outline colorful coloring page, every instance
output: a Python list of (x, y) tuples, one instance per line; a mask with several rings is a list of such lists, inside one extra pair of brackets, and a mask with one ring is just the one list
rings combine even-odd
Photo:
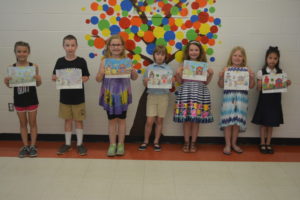
[(224, 90), (245, 90), (245, 91), (249, 90), (249, 72), (245, 71), (225, 71), (224, 76)]
[(171, 71), (163, 70), (150, 70), (148, 74), (148, 77), (149, 79), (147, 87), (150, 88), (168, 89), (172, 88), (172, 73)]
[(183, 70), (183, 74), (182, 78), (187, 80), (191, 80), (206, 81), (207, 79), (207, 63), (205, 62), (198, 62), (194, 61), (184, 60)]
[(262, 80), (262, 93), (278, 93), (287, 92), (287, 82), (286, 84), (287, 79), (287, 75), (286, 73), (283, 73), (279, 74), (273, 74), (263, 75)]
[(73, 68), (66, 68), (68, 69), (64, 69), (56, 70), (56, 74), (57, 78), (56, 83), (56, 88), (59, 89), (81, 89), (82, 87), (82, 73), (81, 69)]
[(106, 57), (104, 66), (105, 68), (105, 78), (130, 78), (132, 64), (131, 60), (127, 58), (123, 59), (117, 59), (107, 58)]
[(9, 86), (11, 87), (30, 86), (36, 86), (36, 81), (34, 78), (34, 77), (36, 74), (36, 68), (32, 66), (28, 66), (24, 67), (8, 67), (8, 77), (9, 75), (12, 79), (9, 82)]

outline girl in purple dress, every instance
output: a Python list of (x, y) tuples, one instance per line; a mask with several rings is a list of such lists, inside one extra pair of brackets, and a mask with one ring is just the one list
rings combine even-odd
[[(97, 73), (96, 80), (100, 83), (102, 80), (102, 85), (100, 93), (99, 105), (103, 107), (105, 111), (106, 110), (109, 121), (108, 127), (109, 133), (109, 137), (110, 145), (108, 149), (107, 156), (124, 155), (125, 151), (124, 148), (124, 144), (126, 129), (126, 116), (128, 105), (132, 103), (132, 95), (130, 83), (130, 79), (136, 80), (138, 76), (136, 71), (132, 68), (131, 72), (127, 78), (124, 78), (124, 75), (120, 75), (121, 78), (115, 78), (113, 74), (118, 74), (118, 66), (122, 65), (131, 66), (131, 60), (128, 58), (126, 58), (124, 45), (125, 43), (123, 39), (120, 35), (113, 35), (107, 40), (106, 45), (106, 52), (103, 59), (100, 64), (99, 72)], [(117, 135), (118, 137), (118, 145), (117, 142)]]

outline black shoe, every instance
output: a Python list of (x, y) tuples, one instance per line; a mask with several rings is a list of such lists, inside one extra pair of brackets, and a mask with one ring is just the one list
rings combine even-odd
[(146, 149), (148, 145), (147, 143), (143, 143), (139, 146), (138, 150), (140, 150), (141, 151), (146, 150)]
[(82, 145), (78, 146), (77, 147), (77, 151), (79, 155), (83, 156), (87, 154), (87, 149)]
[(61, 146), (57, 152), (57, 155), (62, 155), (67, 152), (71, 150), (73, 148), (69, 145), (65, 145), (65, 144)]
[(25, 146), (21, 148), (19, 152), (19, 158), (23, 158), (29, 155), (29, 147), (27, 146)]
[(160, 152), (161, 150), (161, 146), (158, 144), (154, 144), (154, 148), (153, 146), (154, 150), (155, 151)]
[(271, 145), (266, 145), (266, 150), (268, 154), (273, 154), (274, 152), (274, 151)]
[(30, 146), (29, 151), (29, 156), (32, 157), (36, 157), (38, 155), (37, 148), (34, 146)]
[(259, 147), (260, 152), (263, 154), (267, 154), (267, 148), (265, 144), (260, 144)]

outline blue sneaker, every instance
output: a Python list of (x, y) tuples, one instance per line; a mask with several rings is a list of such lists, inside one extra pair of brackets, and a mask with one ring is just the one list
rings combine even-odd
[(69, 145), (64, 145), (66, 144), (62, 145), (59, 149), (58, 148), (57, 155), (62, 155), (67, 152), (71, 150), (73, 148)]
[(25, 146), (21, 148), (19, 152), (19, 158), (23, 158), (29, 155), (29, 151), (30, 151), (28, 146)]
[(32, 157), (36, 157), (38, 155), (37, 148), (34, 146), (30, 146), (29, 151), (29, 156)]

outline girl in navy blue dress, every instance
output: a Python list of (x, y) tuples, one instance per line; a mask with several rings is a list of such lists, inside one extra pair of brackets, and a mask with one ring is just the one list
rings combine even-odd
[[(261, 153), (275, 153), (271, 145), (271, 139), (272, 135), (273, 127), (279, 127), (283, 122), (283, 117), (281, 101), (281, 93), (262, 93), (262, 76), (268, 74), (278, 74), (283, 73), (282, 69), (279, 67), (279, 63), (280, 53), (277, 47), (269, 47), (266, 53), (265, 60), (265, 64), (262, 69), (263, 70), (258, 71), (257, 76), (258, 81), (257, 82), (257, 88), (260, 92), (258, 101), (255, 113), (251, 122), (260, 125), (260, 138), (261, 136), (260, 149)], [(287, 86), (291, 85), (291, 80), (286, 81)]]

